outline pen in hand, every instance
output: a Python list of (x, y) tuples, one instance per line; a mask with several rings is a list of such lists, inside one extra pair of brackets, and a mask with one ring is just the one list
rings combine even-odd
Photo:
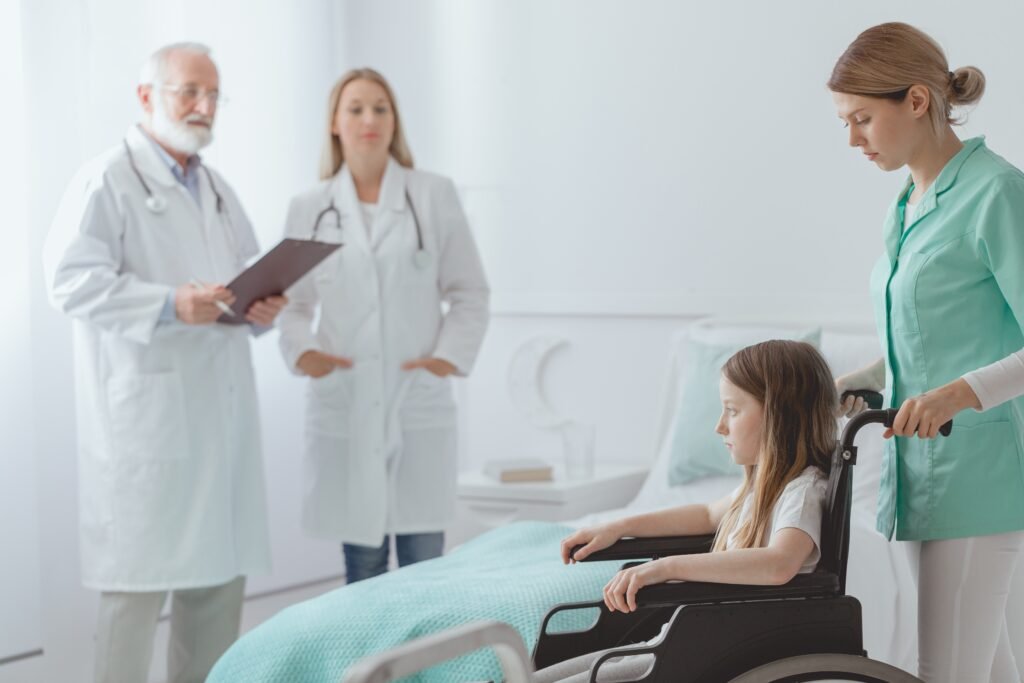
[[(220, 300), (213, 300), (214, 305), (224, 313), (233, 317), (237, 317), (237, 314), (224, 302)], [(194, 278), (190, 280), (190, 285), (200, 291), (208, 291), (209, 287), (197, 279)]]

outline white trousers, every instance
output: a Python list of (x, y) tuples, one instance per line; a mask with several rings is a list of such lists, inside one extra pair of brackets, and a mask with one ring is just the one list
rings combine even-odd
[(1008, 629), (1008, 599), (1016, 565), (1024, 547), (1024, 530), (1010, 533), (946, 540), (917, 542), (909, 553), (918, 584), (919, 677), (929, 683), (1021, 683), (1021, 675), (1014, 657)]
[[(245, 577), (239, 577), (229, 583), (216, 587), (173, 591), (168, 652), (168, 683), (202, 683), (217, 660), (238, 637), (245, 582)], [(158, 619), (168, 592), (101, 592), (96, 640), (96, 651), (94, 679), (96, 683), (147, 683)]]

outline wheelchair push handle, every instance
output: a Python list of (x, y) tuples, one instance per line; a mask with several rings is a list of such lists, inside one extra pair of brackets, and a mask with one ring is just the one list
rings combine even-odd
[[(861, 412), (850, 419), (843, 431), (840, 442), (843, 449), (853, 446), (855, 436), (859, 429), (868, 424), (879, 423), (888, 428), (892, 428), (899, 409), (872, 409)], [(939, 434), (945, 437), (951, 434), (953, 427), (953, 421), (949, 420), (939, 428)], [(872, 405), (881, 403), (881, 396), (875, 392), (863, 392), (867, 394), (875, 394), (875, 397), (868, 396), (864, 397), (867, 404)], [(843, 399), (849, 394), (843, 393)]]
[[(883, 424), (886, 428), (891, 428), (899, 411), (896, 409), (888, 409), (879, 412), (885, 412), (885, 417)], [(939, 433), (943, 436), (948, 436), (951, 434), (953, 426), (953, 421), (951, 420), (942, 425), (939, 429)]]
[(840, 405), (849, 397), (853, 396), (856, 398), (862, 398), (869, 409), (878, 410), (882, 408), (883, 404), (883, 395), (876, 391), (865, 389), (858, 389), (844, 392), (840, 398)]

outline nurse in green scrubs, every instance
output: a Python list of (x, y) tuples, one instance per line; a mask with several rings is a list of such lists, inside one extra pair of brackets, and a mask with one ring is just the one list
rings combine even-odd
[[(977, 103), (985, 89), (984, 75), (972, 66), (950, 71), (943, 50), (927, 35), (906, 24), (888, 23), (863, 31), (839, 59), (828, 82), (840, 119), (849, 127), (849, 143), (885, 172), (908, 168), (910, 176), (888, 211), (883, 228), (884, 250), (871, 275), (871, 288), (883, 355), (876, 364), (837, 379), (838, 389), (888, 389), (891, 407), (900, 407), (884, 453), (877, 525), (884, 535), (916, 543), (912, 553), (918, 566), (919, 676), (928, 682), (1021, 681), (1006, 621), (1009, 586), (1024, 543), (1024, 289), (1024, 174), (976, 138), (961, 141), (954, 131), (953, 107)], [(956, 425), (950, 438), (935, 439), (939, 425), (952, 418)], [(863, 408), (860, 400), (843, 405), (848, 415)]]

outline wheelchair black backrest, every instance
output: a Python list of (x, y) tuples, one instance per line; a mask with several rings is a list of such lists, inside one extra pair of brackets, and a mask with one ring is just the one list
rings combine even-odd
[[(891, 425), (897, 411), (890, 410), (867, 410), (852, 417), (845, 426), (833, 452), (828, 483), (826, 508), (822, 526), (821, 555), (816, 571), (829, 572), (838, 577), (840, 593), (845, 594), (850, 537), (852, 497), (852, 470), (857, 458), (857, 448), (854, 444), (858, 430), (869, 424), (876, 423)], [(953, 425), (944, 425), (947, 434)]]
[(846, 440), (844, 432), (844, 439), (837, 446), (832, 457), (827, 490), (827, 496), (821, 530), (821, 556), (815, 571), (825, 571), (838, 576), (840, 592), (845, 594), (852, 504), (852, 468), (856, 460), (856, 448), (852, 446), (843, 447), (842, 442)]

